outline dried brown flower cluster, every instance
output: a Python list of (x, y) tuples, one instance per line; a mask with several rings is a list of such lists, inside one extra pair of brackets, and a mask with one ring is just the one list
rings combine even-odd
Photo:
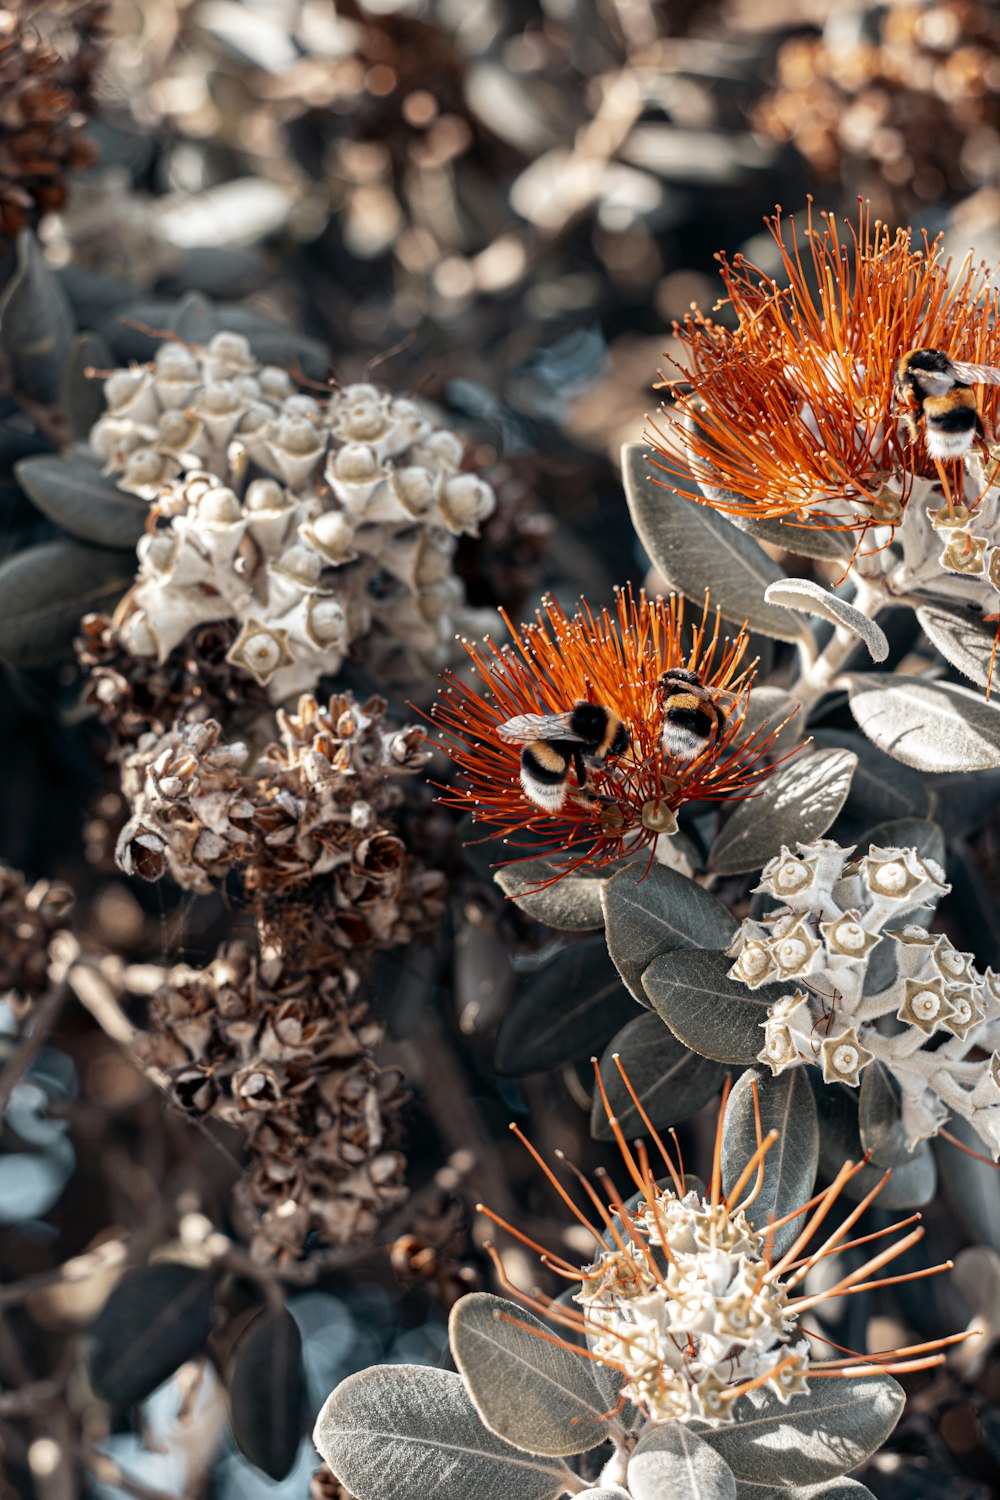
[(401, 799), (394, 777), (420, 768), (428, 758), (418, 729), (391, 730), (384, 727), (385, 702), (374, 698), (359, 707), (348, 695), (335, 695), (325, 708), (304, 694), (295, 714), (278, 710), (281, 740), (266, 749), (253, 775), (244, 770), (250, 751), (242, 742), (226, 742), (217, 721), (174, 726), (166, 735), (145, 735), (122, 765), (122, 789), (133, 812), (119, 839), (117, 858), (124, 871), (155, 881), (168, 874), (183, 888), (205, 894), (239, 867), (256, 916), (260, 938), (303, 967), (330, 965), (333, 953), (344, 959), (343, 982), (347, 994), (356, 987), (359, 956), (374, 948), (407, 941), (439, 908), (441, 876), (409, 869), (405, 846), (386, 819)]
[(1000, 93), (1000, 15), (995, 6), (970, 0), (944, 0), (926, 5), (890, 5), (882, 11), (877, 40), (865, 39), (853, 25), (832, 24), (822, 37), (799, 37), (786, 43), (778, 57), (778, 88), (757, 107), (755, 123), (770, 135), (794, 142), (822, 179), (850, 178), (851, 185), (873, 197), (877, 208), (901, 214), (924, 202), (954, 199), (995, 178), (1000, 164)]
[(0, 865), (0, 994), (11, 989), (24, 998), (40, 993), (47, 985), (48, 945), (51, 937), (64, 923), (74, 898), (68, 887), (58, 882), (39, 880), (30, 886), (19, 872)]
[(46, 0), (42, 4), (26, 2), (0, 11), (0, 239), (24, 229), (33, 211), (58, 209), (67, 197), (66, 173), (90, 165), (96, 154), (93, 144), (84, 137), (92, 75), (99, 51), (93, 41), (106, 7), (98, 0)]
[(345, 1002), (340, 974), (304, 975), (275, 958), (258, 961), (243, 944), (230, 944), (204, 970), (178, 965), (149, 1003), (149, 1029), (135, 1041), (139, 1059), (182, 1111), (231, 1124), (244, 1132), (249, 1165), (236, 1190), (236, 1199), (254, 1226), (252, 1252), (261, 1261), (295, 1259), (311, 1240), (326, 1245), (348, 1244), (369, 1237), (383, 1212), (404, 1200), (403, 1156), (390, 1147), (402, 1098), (398, 1073), (380, 1070), (370, 1056), (383, 1030), (363, 1001)]
[(148, 734), (122, 763), (122, 786), (133, 812), (119, 839), (118, 860), (126, 872), (155, 880), (167, 873), (186, 889), (207, 893), (237, 869), (252, 907), (262, 958), (240, 945), (225, 947), (205, 970), (179, 966), (149, 1004), (148, 1029), (137, 1042), (140, 1060), (182, 1110), (234, 1124), (245, 1132), (250, 1165), (236, 1195), (254, 1226), (253, 1253), (264, 1260), (295, 1258), (315, 1244), (336, 1245), (363, 1239), (374, 1230), (379, 1215), (402, 1199), (403, 1158), (389, 1147), (401, 1098), (397, 1075), (380, 1071), (370, 1055), (382, 1031), (358, 993), (366, 965), (375, 949), (407, 943), (440, 916), (444, 877), (416, 866), (390, 820), (400, 796), (396, 778), (427, 759), (416, 729), (387, 730), (382, 699), (359, 705), (343, 694), (322, 707), (309, 695), (300, 699), (297, 714), (278, 711), (281, 740), (265, 749), (253, 774), (247, 774), (248, 746), (224, 741), (218, 722), (177, 724), (165, 735)]
[(175, 721), (202, 721), (210, 717), (224, 717), (235, 708), (263, 709), (268, 705), (265, 688), (226, 659), (238, 634), (234, 623), (224, 621), (196, 627), (162, 664), (132, 654), (123, 644), (118, 626), (105, 615), (85, 615), (76, 644), (80, 664), (88, 671), (83, 696), (110, 729), (117, 753), (129, 748), (145, 733), (165, 734)]

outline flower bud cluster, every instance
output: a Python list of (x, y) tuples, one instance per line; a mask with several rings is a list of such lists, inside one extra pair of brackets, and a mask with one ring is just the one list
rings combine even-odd
[(325, 1245), (354, 1243), (373, 1234), (380, 1215), (402, 1201), (404, 1158), (392, 1147), (401, 1100), (398, 1073), (380, 1070), (370, 1055), (383, 1031), (363, 1002), (345, 1000), (339, 974), (302, 976), (275, 957), (256, 962), (243, 944), (230, 944), (204, 970), (178, 965), (149, 1001), (148, 1028), (133, 1043), (144, 1066), (179, 1108), (200, 1118), (221, 1120), (243, 1132), (249, 1165), (236, 1190), (236, 1202), (252, 1226), (252, 1254), (261, 1261), (286, 1261), (300, 1256), (308, 1236)]
[[(421, 768), (428, 757), (418, 730), (385, 727), (385, 702), (375, 698), (360, 706), (347, 695), (334, 696), (324, 708), (308, 694), (300, 699), (296, 715), (278, 710), (281, 740), (265, 749), (253, 774), (246, 773), (247, 746), (223, 741), (217, 721), (177, 725), (166, 735), (147, 734), (122, 762), (122, 789), (132, 813), (119, 838), (116, 858), (123, 871), (154, 881), (167, 874), (185, 889), (205, 893), (216, 887), (233, 868), (240, 867), (255, 908), (261, 939), (306, 958), (317, 944), (325, 956), (410, 940), (415, 928), (438, 909), (441, 876), (410, 870), (405, 846), (391, 827), (391, 814), (402, 796), (395, 778)], [(309, 884), (308, 902), (294, 902), (289, 896)]]
[(785, 848), (766, 865), (757, 890), (783, 903), (759, 919), (745, 919), (729, 951), (736, 959), (728, 974), (754, 991), (764, 985), (788, 986), (788, 992), (769, 1005), (760, 1059), (776, 1074), (805, 1062), (820, 1065), (825, 1082), (859, 1086), (865, 1069), (878, 1059), (890, 1070), (901, 1090), (901, 1119), (909, 1146), (935, 1134), (953, 1112), (968, 1120), (996, 1156), (1000, 1154), (1000, 1054), (970, 1061), (974, 1050), (992, 1051), (1000, 1039), (1000, 976), (977, 970), (970, 954), (959, 952), (943, 934), (931, 934), (914, 919), (949, 890), (939, 864), (910, 848), (870, 846), (866, 856), (852, 860), (853, 851), (827, 839)]
[(458, 537), (475, 534), (494, 509), (495, 493), (485, 481), (463, 469), (464, 446), (455, 432), (434, 428), (423, 407), (365, 382), (343, 387), (322, 400), (297, 391), (285, 370), (256, 362), (244, 337), (220, 331), (204, 347), (165, 342), (150, 366), (116, 370), (105, 380), (106, 411), (91, 431), (91, 447), (123, 489), (153, 503), (158, 526), (138, 543), (139, 571), (122, 624), (122, 641), (133, 655), (163, 662), (193, 628), (210, 622), (235, 621), (239, 632), (226, 659), (266, 688), (274, 703), (314, 687), (320, 674), (338, 670), (352, 641), (371, 634), (367, 655), (374, 669), (406, 677), (442, 666), (455, 631), (466, 619), (464, 591), (452, 568)]
[[(714, 1207), (692, 1190), (680, 1198), (668, 1191), (652, 1189), (653, 1200), (636, 1207), (630, 1240), (623, 1248), (609, 1249), (582, 1271), (583, 1287), (574, 1299), (584, 1311), (591, 1348), (598, 1357), (626, 1372), (624, 1394), (643, 1407), (653, 1422), (700, 1420), (716, 1425), (732, 1421), (736, 1393), (748, 1382), (761, 1382), (783, 1402), (808, 1391), (809, 1344), (786, 1309), (787, 1298), (780, 1282), (770, 1279), (766, 1239), (751, 1226), (742, 1210), (729, 1215), (721, 1204)], [(655, 1273), (635, 1236), (641, 1236), (658, 1262)]]

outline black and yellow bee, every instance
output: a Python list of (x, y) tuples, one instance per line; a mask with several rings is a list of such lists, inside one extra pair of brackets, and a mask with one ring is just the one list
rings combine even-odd
[(629, 731), (619, 716), (607, 706), (579, 699), (568, 712), (548, 715), (528, 714), (517, 717), (497, 726), (498, 737), (505, 742), (521, 746), (520, 780), (525, 796), (546, 812), (557, 813), (563, 806), (570, 791), (570, 769), (575, 770), (577, 794), (587, 801), (598, 801), (589, 784), (588, 761), (597, 765), (624, 754), (630, 743)]
[(985, 434), (972, 386), (978, 384), (1000, 384), (1000, 368), (953, 360), (938, 349), (920, 348), (908, 351), (899, 358), (894, 374), (892, 413), (901, 417), (911, 442), (916, 442), (922, 429), (928, 455), (932, 460), (960, 459), (974, 444), (985, 446)]
[(724, 733), (730, 714), (746, 700), (742, 695), (706, 685), (696, 672), (679, 668), (664, 673), (659, 680), (659, 688), (664, 697), (661, 749), (665, 757), (688, 761), (694, 760), (703, 750)]

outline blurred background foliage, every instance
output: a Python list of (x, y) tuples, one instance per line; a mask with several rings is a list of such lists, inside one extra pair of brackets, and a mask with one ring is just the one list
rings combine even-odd
[[(309, 382), (376, 380), (398, 394), (417, 394), (464, 437), (499, 501), (481, 537), (461, 540), (455, 564), (471, 607), (530, 612), (543, 589), (604, 602), (615, 584), (647, 571), (620, 492), (619, 444), (639, 436), (676, 318), (717, 298), (713, 255), (743, 249), (767, 265), (763, 215), (816, 201), (850, 217), (861, 194), (887, 222), (943, 234), (955, 256), (1000, 254), (1000, 16), (993, 4), (951, 0), (870, 5), (814, 0), (17, 0), (0, 17), (0, 555), (55, 541), (109, 606), (131, 576), (136, 527), (83, 538), (37, 506), (14, 465), (72, 451), (100, 412), (99, 388), (83, 372), (150, 358), (166, 331), (202, 343), (222, 327), (246, 334), (258, 358), (287, 365)], [(589, 1135), (590, 1083), (575, 1063), (517, 1081), (493, 1070), (495, 1033), (519, 983), (564, 944), (503, 899), (479, 848), (411, 781), (398, 823), (411, 850), (449, 878), (447, 911), (426, 944), (378, 955), (365, 983), (389, 1032), (379, 1058), (407, 1079), (402, 1138), (411, 1201), (391, 1216), (379, 1246), (353, 1245), (299, 1269), (281, 1292), (247, 1257), (228, 1217), (238, 1141), (175, 1115), (92, 1014), (59, 992), (33, 1034), (49, 1038), (0, 1090), (6, 1109), (0, 1147), (0, 1496), (335, 1498), (342, 1493), (302, 1433), (337, 1379), (376, 1360), (439, 1361), (453, 1299), (489, 1276), (471, 1235), (478, 1197), (558, 1244), (550, 1208), (505, 1135), (512, 1112), (584, 1165), (605, 1159)], [(0, 976), (16, 998), (0, 1011), (0, 1069), (19, 1018), (45, 990), (44, 948), (55, 930), (94, 953), (93, 1010), (127, 967), (134, 993), (149, 993), (169, 965), (208, 962), (221, 939), (248, 925), (222, 892), (200, 899), (123, 880), (110, 855), (125, 813), (101, 726), (80, 705), (81, 673), (68, 650), (4, 669), (0, 695), (0, 857), (15, 870), (0, 893)], [(1000, 1371), (986, 1362), (913, 1379), (910, 1413), (864, 1479), (881, 1500), (986, 1500), (1000, 1477)], [(995, 821), (982, 825), (979, 799), (945, 789), (963, 845), (949, 923), (973, 910), (983, 963), (1000, 953)], [(979, 1206), (964, 1229), (938, 1200), (924, 1211), (937, 1248), (952, 1254), (973, 1234), (1000, 1252), (1000, 1230), (979, 1177), (958, 1193)], [(117, 1361), (139, 1307), (173, 1327), (169, 1359)], [(899, 1314), (854, 1300), (838, 1336), (855, 1345), (873, 1319), (890, 1344)], [(905, 1312), (921, 1328), (970, 1312), (938, 1288)], [(56, 329), (42, 359), (24, 354), (25, 301)], [(300, 1380), (274, 1384), (275, 1352), (301, 1343)], [(434, 692), (425, 681), (389, 698), (397, 722)], [(1000, 1298), (994, 1286), (979, 1312), (989, 1330), (1000, 1326)], [(699, 1115), (681, 1133), (696, 1155), (709, 1127)], [(127, 1280), (182, 1266), (184, 1285)], [(76, 894), (69, 937), (54, 880)], [(346, 685), (383, 688), (353, 664)]]

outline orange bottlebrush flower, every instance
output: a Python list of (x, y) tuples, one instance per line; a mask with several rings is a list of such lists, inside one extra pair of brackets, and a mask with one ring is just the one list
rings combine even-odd
[[(663, 383), (679, 390), (649, 436), (665, 475), (707, 487), (703, 502), (718, 510), (748, 517), (787, 517), (848, 531), (899, 520), (900, 494), (882, 491), (888, 477), (927, 468), (922, 446), (908, 450), (892, 408), (894, 366), (902, 354), (914, 348), (935, 348), (955, 359), (989, 365), (1000, 364), (1000, 294), (992, 287), (989, 267), (973, 265), (971, 254), (954, 275), (951, 261), (942, 260), (940, 239), (914, 244), (909, 230), (891, 233), (862, 204), (857, 225), (843, 238), (834, 215), (822, 214), (823, 229), (814, 225), (810, 206), (805, 238), (807, 254), (786, 244), (780, 210), (767, 224), (781, 255), (782, 280), (772, 278), (744, 258), (719, 256), (722, 280), (737, 326), (725, 327), (696, 310), (674, 328), (682, 349), (674, 359), (684, 378)], [(996, 417), (1000, 395), (994, 387), (980, 396), (988, 430)]]
[[(484, 698), (451, 672), (430, 717), (440, 730), (443, 746), (466, 784), (459, 788), (442, 787), (442, 802), (467, 812), (505, 839), (528, 832), (538, 838), (528, 846), (534, 855), (558, 856), (566, 861), (566, 871), (588, 864), (598, 867), (676, 831), (675, 810), (689, 801), (742, 799), (751, 796), (776, 767), (765, 760), (782, 725), (764, 724), (737, 745), (752, 685), (755, 663), (742, 664), (749, 640), (745, 631), (720, 639), (720, 613), (710, 610), (708, 596), (684, 646), (684, 601), (674, 596), (653, 599), (619, 590), (615, 610), (595, 614), (584, 601), (573, 617), (549, 599), (532, 623), (516, 629), (504, 615), (514, 647), (464, 642), (475, 674), (491, 695)], [(497, 730), (508, 721), (527, 714), (553, 715), (567, 712), (580, 700), (605, 706), (619, 716), (630, 733), (630, 746), (620, 758), (591, 766), (590, 799), (581, 793), (571, 772), (564, 804), (554, 814), (537, 807), (525, 794), (520, 781), (520, 746), (502, 741)], [(723, 727), (694, 760), (665, 757), (661, 743), (665, 707), (659, 677), (677, 667), (695, 672), (706, 688), (737, 697)]]
[[(754, 1085), (757, 1145), (727, 1195), (722, 1192), (722, 1141), (727, 1089), (720, 1108), (709, 1189), (703, 1194), (685, 1184), (683, 1162), (669, 1151), (642, 1106), (619, 1058), (617, 1068), (670, 1177), (671, 1188), (659, 1186), (644, 1142), (630, 1147), (611, 1109), (595, 1062), (601, 1096), (634, 1196), (629, 1206), (606, 1172), (599, 1175), (603, 1195), (575, 1168), (571, 1169), (588, 1205), (586, 1213), (516, 1126), (511, 1126), (579, 1224), (594, 1237), (595, 1259), (582, 1268), (535, 1243), (481, 1204), (479, 1210), (535, 1253), (562, 1281), (577, 1286), (572, 1307), (540, 1293), (530, 1295), (511, 1285), (495, 1247), (487, 1246), (503, 1287), (570, 1335), (564, 1339), (526, 1323), (517, 1325), (623, 1376), (619, 1407), (632, 1400), (650, 1422), (702, 1420), (716, 1425), (731, 1421), (736, 1400), (765, 1385), (783, 1403), (806, 1392), (814, 1379), (910, 1372), (943, 1363), (943, 1349), (972, 1335), (958, 1334), (870, 1356), (843, 1348), (802, 1323), (802, 1317), (824, 1302), (950, 1269), (950, 1262), (899, 1275), (877, 1274), (921, 1239), (917, 1213), (877, 1232), (851, 1237), (851, 1230), (890, 1178), (888, 1171), (834, 1229), (825, 1221), (845, 1186), (868, 1162), (845, 1163), (830, 1185), (789, 1213), (756, 1227), (751, 1210), (765, 1180), (767, 1155), (780, 1133), (762, 1134)], [(827, 1258), (864, 1245), (876, 1246), (815, 1294), (802, 1286), (811, 1269)], [(800, 1226), (786, 1250), (775, 1252), (775, 1235), (791, 1223)], [(840, 1357), (816, 1360), (810, 1337), (831, 1346)]]

